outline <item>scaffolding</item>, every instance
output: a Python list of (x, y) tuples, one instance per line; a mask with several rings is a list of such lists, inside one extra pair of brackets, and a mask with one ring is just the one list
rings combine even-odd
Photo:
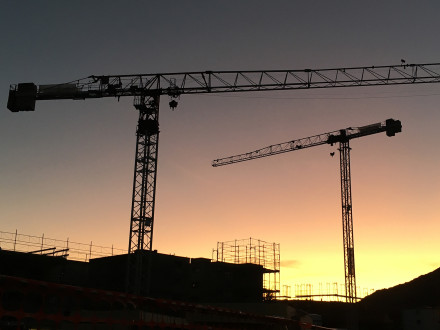
[(280, 243), (271, 243), (258, 239), (248, 238), (250, 239), (245, 239), (222, 242), (217, 242), (217, 249), (213, 249), (212, 261), (223, 262), (238, 264), (244, 264), (248, 263), (260, 265), (263, 267), (263, 298), (266, 300), (276, 299), (280, 294)]
[[(317, 289), (316, 284), (315, 286), (309, 283), (305, 284), (295, 284), (294, 291), (295, 289), (294, 299), (301, 300), (328, 301), (345, 302), (346, 298), (344, 284), (340, 284), (336, 282), (330, 283), (328, 282), (324, 284), (320, 282)], [(357, 301), (375, 292), (375, 289), (362, 288), (362, 291), (359, 285), (356, 289), (359, 294), (355, 299)]]
[(125, 250), (113, 247), (106, 247), (94, 244), (91, 241), (89, 244), (70, 241), (68, 237), (66, 240), (55, 239), (47, 237), (43, 234), (40, 236), (36, 236), (21, 234), (16, 230), (15, 233), (0, 231), (0, 249), (11, 251), (44, 255), (49, 256), (62, 257), (71, 260), (88, 262), (90, 259), (123, 254), (127, 252)]

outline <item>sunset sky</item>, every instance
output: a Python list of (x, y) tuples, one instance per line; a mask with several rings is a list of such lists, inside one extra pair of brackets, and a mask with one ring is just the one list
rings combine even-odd
[[(93, 75), (223, 70), (311, 69), (399, 64), (402, 58), (408, 63), (440, 63), (438, 1), (236, 1), (6, 1), (0, 2), (0, 194), (0, 231), (51, 237), (126, 249), (128, 243), (137, 115), (130, 98), (77, 101), (38, 101), (34, 113), (12, 113), (6, 108), (9, 85), (24, 82), (40, 84), (62, 83)], [(175, 112), (168, 108), (168, 97), (162, 97), (156, 209), (153, 245), (159, 252), (191, 257), (209, 257), (217, 242), (251, 237), (281, 244), (281, 285), (287, 285), (344, 282), (339, 158), (329, 156), (338, 149), (327, 145), (217, 168), (210, 167), (213, 159), (250, 151), (269, 145), (353, 126), (362, 126), (392, 118), (401, 120), (404, 130), (392, 138), (379, 134), (351, 141), (352, 191), (357, 284), (362, 288), (377, 289), (398, 285), (440, 267), (440, 108), (440, 84), (299, 91), (182, 96)]]

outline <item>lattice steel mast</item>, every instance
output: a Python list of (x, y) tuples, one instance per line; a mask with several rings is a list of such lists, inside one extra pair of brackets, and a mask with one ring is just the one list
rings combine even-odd
[(401, 122), (397, 120), (389, 119), (384, 122), (356, 128), (348, 128), (301, 139), (286, 142), (270, 146), (250, 152), (224, 158), (214, 160), (211, 165), (216, 167), (270, 156), (320, 145), (339, 143), (340, 161), (341, 196), (344, 258), (344, 269), (345, 279), (346, 301), (351, 303), (356, 301), (357, 297), (356, 288), (353, 226), (352, 207), (351, 181), (350, 160), (350, 150), (349, 141), (354, 138), (357, 138), (382, 132), (386, 132), (387, 136), (393, 136), (402, 130)]
[(356, 288), (355, 262), (354, 249), (354, 235), (353, 226), (352, 205), (351, 182), (350, 151), (349, 140), (339, 142), (340, 162), (341, 201), (342, 211), (343, 243), (344, 257), (345, 290), (346, 300), (351, 303), (356, 302), (357, 295)]
[(151, 251), (152, 249), (156, 186), (159, 133), (159, 95), (146, 97), (140, 96), (135, 97), (134, 105), (139, 111), (139, 116), (136, 134), (136, 150), (131, 212), (128, 267), (126, 282), (127, 291), (133, 292), (137, 294), (148, 294), (150, 287), (150, 277), (144, 272), (136, 270), (147, 269), (148, 274), (151, 266), (151, 260), (149, 254), (146, 259), (142, 251)]
[[(135, 96), (135, 107), (140, 111), (137, 134), (137, 150), (136, 154), (129, 245), (129, 255), (137, 250), (152, 250), (154, 213), (158, 142), (158, 117), (159, 99), (161, 95), (171, 96), (170, 108), (174, 108), (178, 105), (176, 100), (180, 95), (187, 94), (219, 93), (306, 89), (411, 84), (434, 83), (440, 82), (440, 63), (431, 63), (427, 64), (414, 64), (322, 69), (241, 71), (211, 71), (122, 75), (94, 75), (67, 83), (46, 85), (36, 85), (32, 83), (21, 83), (10, 87), (7, 109), (14, 112), (23, 111), (34, 111), (36, 100), (55, 100), (68, 99), (81, 100), (94, 98)], [(154, 98), (156, 105), (156, 115), (147, 115), (147, 108)], [(141, 270), (137, 270), (135, 283), (141, 283)], [(156, 125), (145, 128), (143, 124), (151, 120), (155, 121)], [(133, 293), (139, 289), (130, 289)], [(144, 106), (146, 113), (142, 113)]]

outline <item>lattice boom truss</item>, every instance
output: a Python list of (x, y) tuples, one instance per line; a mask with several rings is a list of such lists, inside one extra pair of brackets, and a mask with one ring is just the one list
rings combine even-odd
[(223, 262), (239, 264), (243, 264), (248, 263), (260, 265), (264, 268), (263, 280), (264, 298), (267, 299), (274, 299), (280, 292), (280, 243), (271, 243), (258, 239), (248, 238), (250, 239), (244, 239), (221, 242), (217, 242), (217, 249), (213, 249), (213, 260), (219, 262)]

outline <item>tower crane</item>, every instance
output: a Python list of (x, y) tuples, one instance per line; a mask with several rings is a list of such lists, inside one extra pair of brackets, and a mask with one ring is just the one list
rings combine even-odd
[[(188, 94), (274, 91), (345, 87), (435, 83), (440, 82), (440, 63), (416, 64), (402, 63), (398, 65), (319, 69), (239, 71), (212, 71), (119, 75), (94, 75), (67, 83), (44, 85), (37, 85), (33, 83), (19, 83), (10, 86), (7, 108), (13, 112), (34, 111), (36, 101), (69, 99), (81, 100), (110, 97), (134, 97), (134, 106), (139, 113), (136, 134), (136, 146), (128, 252), (130, 264), (127, 274), (127, 288), (129, 292), (139, 293), (147, 291), (144, 275), (142, 271), (142, 251), (152, 250), (158, 151), (159, 131), (159, 104), (162, 94), (170, 97), (169, 107), (176, 108), (180, 95)], [(136, 258), (129, 257), (137, 254)]]
[(344, 262), (346, 300), (351, 303), (356, 301), (357, 297), (356, 290), (355, 267), (353, 230), (352, 205), (351, 180), (350, 159), (350, 150), (349, 141), (352, 139), (379, 133), (384, 132), (390, 137), (401, 131), (402, 127), (400, 120), (388, 119), (386, 121), (365, 126), (352, 128), (352, 127), (335, 131), (273, 145), (250, 152), (237, 155), (214, 160), (211, 166), (216, 167), (261, 158), (320, 145), (339, 143), (340, 159), (341, 194), (343, 234)]

